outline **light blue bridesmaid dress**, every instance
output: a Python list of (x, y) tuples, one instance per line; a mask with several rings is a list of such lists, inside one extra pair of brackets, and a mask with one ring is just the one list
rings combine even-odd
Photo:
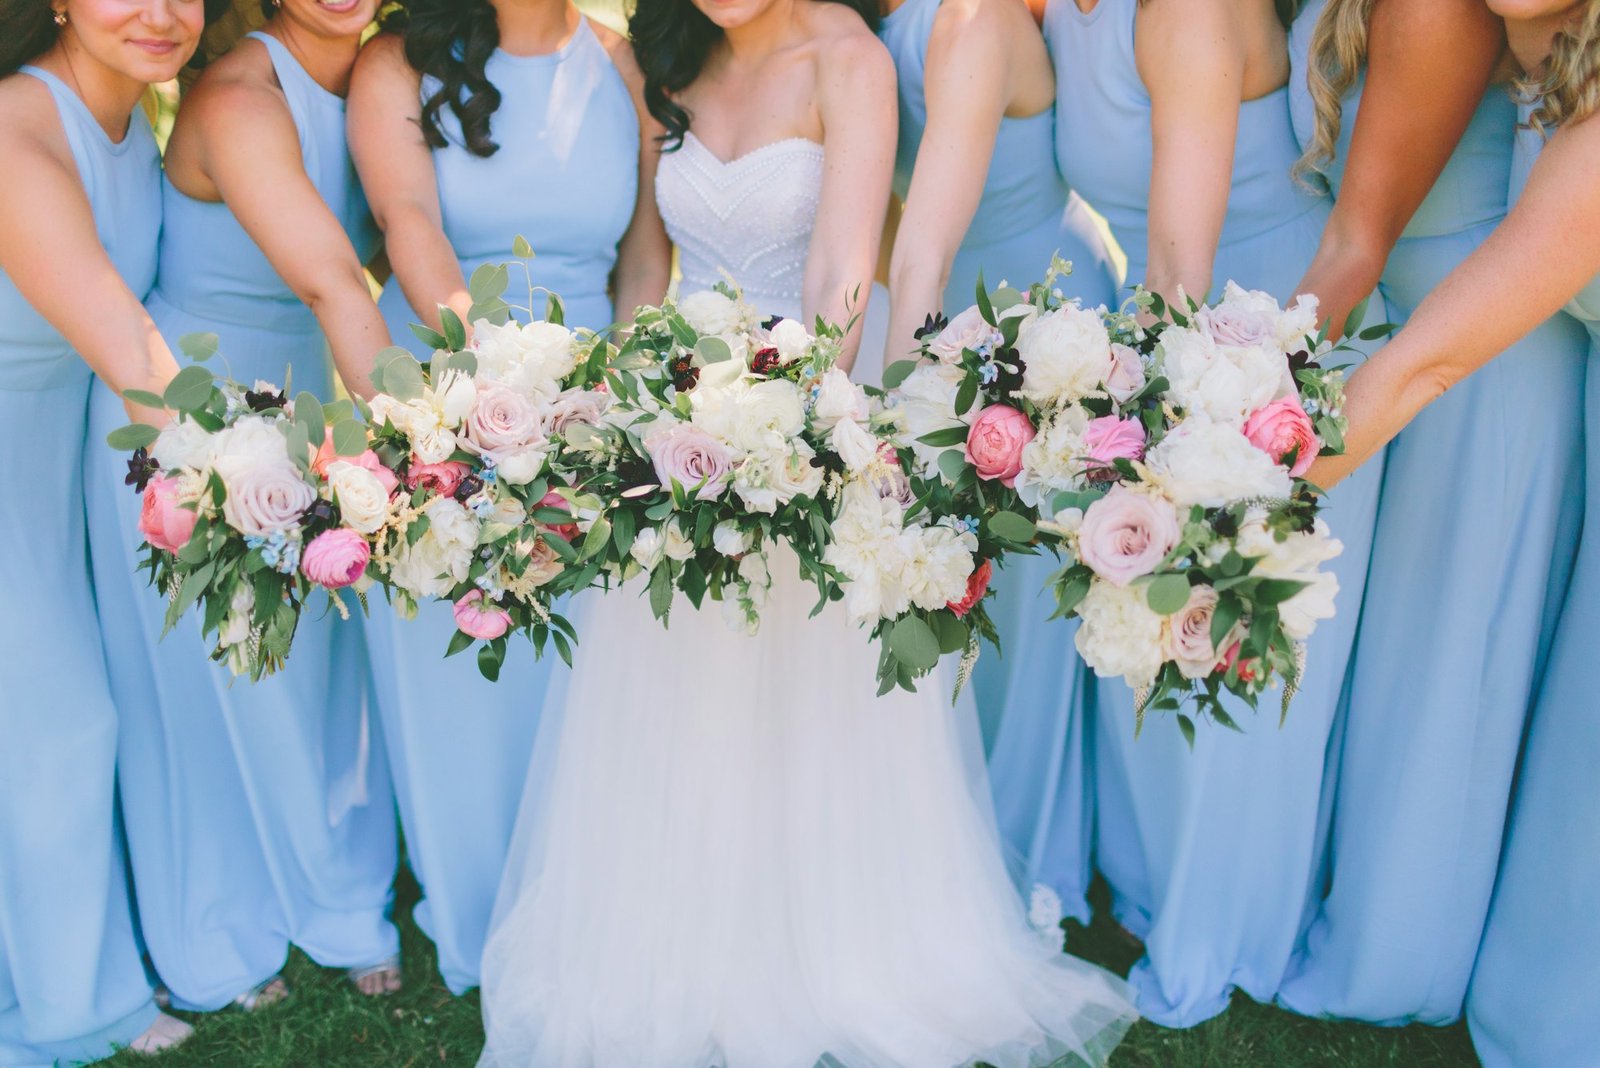
[[(1321, 624), (1310, 642), (1308, 670), (1282, 730), (1274, 691), (1254, 715), (1240, 703), (1230, 710), (1244, 734), (1203, 723), (1192, 752), (1173, 723), (1157, 717), (1134, 739), (1131, 690), (1120, 680), (1098, 680), (1091, 697), (1098, 867), (1113, 888), (1115, 914), (1147, 947), (1131, 976), (1142, 1014), (1164, 1026), (1190, 1026), (1223, 1011), (1235, 986), (1259, 1000), (1272, 999), (1292, 952), (1317, 858), (1318, 807), (1326, 753), (1361, 605), (1380, 471), (1371, 463), (1331, 494), (1324, 515), (1345, 549), (1329, 567), (1340, 583), (1338, 616)], [(1046, 30), (1058, 71), (1057, 149), (1063, 174), (1107, 220), (1129, 259), (1130, 284), (1146, 276), (1151, 153), (1150, 100), (1136, 69), (1134, 42), (1137, 0), (1103, 0), (1086, 15), (1070, 0), (1054, 0), (1047, 9)], [(1228, 279), (1286, 300), (1313, 258), (1328, 211), (1325, 201), (1296, 185), (1289, 172), (1298, 155), (1284, 88), (1241, 106), (1230, 197), (1212, 277), (1217, 294)]]
[[(1465, 1009), (1473, 1042), (1485, 1068), (1591, 1068), (1600, 1044), (1600, 916), (1595, 889), (1600, 886), (1600, 796), (1594, 781), (1600, 762), (1600, 727), (1593, 676), (1600, 626), (1600, 376), (1592, 373), (1600, 350), (1600, 278), (1594, 279), (1565, 310), (1586, 327), (1589, 340), (1585, 406), (1586, 487), (1583, 536), (1537, 699), (1530, 717), (1500, 872)], [(1519, 196), (1543, 145), (1541, 134), (1527, 128), (1518, 132), (1512, 175), (1512, 201)]]
[[(1349, 708), (1327, 798), (1332, 820), (1326, 897), (1311, 910), (1304, 940), (1278, 997), (1297, 1012), (1396, 1023), (1446, 1024), (1459, 1017), (1492, 892), (1518, 747), (1554, 622), (1552, 607), (1568, 582), (1581, 508), (1581, 394), (1588, 338), (1573, 318), (1558, 315), (1422, 411), (1389, 447), (1368, 587), (1348, 692)], [(1485, 239), (1505, 213), (1517, 111), (1504, 86), (1489, 88), (1454, 154), (1389, 258), (1380, 286), (1393, 321), (1403, 325), (1424, 297)], [(1316, 122), (1305, 79), (1310, 37), (1324, 3), (1316, 2), (1300, 15), (1291, 38), (1295, 69), (1291, 104), (1302, 143), (1309, 143)], [(1337, 155), (1326, 178), (1337, 196), (1359, 104), (1359, 87), (1345, 106)]]
[[(7, 607), (0, 614), (0, 649), (4, 649), (5, 679), (0, 688), (0, 1064), (30, 1068), (105, 1058), (146, 1031), (157, 1015), (138, 949), (126, 880), (123, 847), (115, 828), (115, 766), (118, 723), (101, 651), (87, 552), (82, 459), (92, 374), (64, 337), (26, 302), (9, 277), (0, 271), (0, 438), (8, 465), (22, 477), (12, 491), (0, 495), (0, 583)], [(143, 295), (154, 277), (160, 220), (159, 157), (149, 124), (136, 109), (124, 139), (114, 143), (74, 92), (47, 71), (22, 68), (50, 89), (95, 218), (98, 236), (130, 290)]]
[[(1085, 778), (1083, 720), (1079, 700), (1085, 668), (1071, 650), (1075, 625), (1048, 619), (1054, 609), (1045, 587), (1059, 564), (1052, 555), (1014, 559), (995, 575), (990, 611), (1001, 633), (1003, 655), (987, 650), (975, 669), (973, 685), (990, 761), (990, 774), (1000, 832), (1021, 885), (1046, 884), (1060, 896), (1067, 914), (1086, 921), (1091, 829)], [(1083, 203), (1060, 176), (1054, 153), (1055, 108), (1031, 116), (1002, 118), (980, 203), (952, 265), (943, 311), (950, 316), (973, 304), (978, 274), (991, 287), (1005, 281), (1022, 288), (1043, 278), (1054, 252), (1073, 263), (1074, 272), (1059, 284), (1064, 293), (1090, 307), (1116, 302), (1117, 277), (1104, 238)], [(900, 126), (893, 189), (902, 199), (908, 194), (928, 116), (924, 92), (927, 50), (941, 0), (908, 0), (882, 19), (879, 34), (897, 64)]]
[[(348, 623), (325, 611), (325, 596), (315, 594), (302, 617), (286, 670), (253, 684), (208, 661), (196, 619), (187, 618), (161, 640), (166, 599), (137, 567), (139, 497), (123, 484), (127, 458), (104, 445), (104, 434), (127, 420), (112, 390), (98, 385), (93, 396), (88, 463), (92, 554), (108, 663), (121, 718), (120, 785), (145, 941), (156, 969), (179, 1007), (216, 1010), (278, 972), (292, 941), (323, 966), (372, 966), (398, 953), (398, 935), (386, 916), (399, 848), (385, 761), (366, 704), (366, 663), (358, 607)], [(225, 204), (194, 201), (166, 182), (159, 273), (147, 306), (170, 346), (188, 333), (213, 332), (221, 339), (212, 369), (247, 384), (260, 379), (333, 400), (331, 360), (314, 314), (291, 292)], [(344, 100), (318, 86), (277, 39), (260, 32), (249, 35), (267, 48), (294, 119), (307, 172), (364, 258), (378, 241), (344, 141)]]
[[(565, 670), (551, 649), (538, 662), (523, 638), (515, 638), (497, 684), (483, 680), (470, 653), (442, 660), (455, 626), (448, 603), (423, 604), (415, 621), (401, 621), (385, 606), (376, 605), (368, 631), (375, 687), (411, 866), (425, 892), (416, 919), (438, 947), (440, 971), (449, 988), (458, 993), (477, 985), (483, 945), (529, 765), (540, 709), (553, 670)], [(568, 326), (604, 329), (614, 318), (607, 282), (635, 205), (640, 130), (629, 91), (586, 19), (563, 49), (546, 55), (519, 56), (498, 50), (487, 63), (487, 77), (503, 94), (491, 126), (500, 150), (484, 159), (462, 148), (458, 125), (447, 107), (440, 117), (450, 143), (433, 153), (445, 231), (467, 277), (483, 263), (510, 262), (513, 237), (524, 234), (534, 247), (533, 283), (561, 294)], [(419, 319), (392, 278), (379, 302), (394, 341), (425, 355), (407, 325)], [(514, 266), (508, 301), (526, 303), (522, 270)], [(432, 78), (423, 80), (424, 99), (437, 87)], [(543, 294), (535, 298), (534, 313), (543, 317)]]

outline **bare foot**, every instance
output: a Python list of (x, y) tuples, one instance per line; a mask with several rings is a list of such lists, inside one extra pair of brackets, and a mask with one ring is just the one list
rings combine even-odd
[(347, 977), (361, 994), (371, 997), (386, 996), (399, 992), (402, 987), (402, 975), (399, 960), (395, 958), (369, 967), (348, 969)]
[(172, 1048), (184, 1042), (193, 1032), (193, 1028), (185, 1022), (161, 1012), (146, 1030), (129, 1044), (128, 1050), (142, 1054), (155, 1054)]
[(287, 983), (279, 974), (274, 976), (234, 999), (232, 1004), (247, 1012), (252, 1012), (270, 1007), (286, 1000), (290, 993)]

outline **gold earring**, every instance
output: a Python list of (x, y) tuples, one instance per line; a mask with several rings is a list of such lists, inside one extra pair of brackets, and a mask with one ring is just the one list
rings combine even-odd
[(67, 25), (69, 20), (65, 10), (56, 10), (53, 15), (53, 21), (58, 28), (63, 28)]

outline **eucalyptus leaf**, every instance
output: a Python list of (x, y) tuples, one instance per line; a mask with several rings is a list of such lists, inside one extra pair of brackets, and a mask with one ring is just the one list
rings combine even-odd
[(732, 359), (732, 351), (728, 344), (720, 338), (708, 335), (700, 338), (695, 346), (695, 354), (703, 364), (708, 366), (725, 362)]
[(157, 440), (159, 432), (156, 428), (147, 424), (133, 423), (112, 431), (107, 435), (106, 442), (114, 450), (131, 452), (141, 448), (147, 448)]
[(913, 359), (903, 359), (890, 364), (885, 368), (882, 374), (883, 387), (887, 390), (893, 390), (902, 385), (905, 381), (920, 365), (920, 361)]
[(396, 400), (404, 402), (420, 398), (424, 394), (425, 383), (420, 363), (408, 354), (405, 359), (396, 359), (389, 363), (384, 372), (384, 392)]
[(356, 457), (363, 454), (367, 447), (367, 435), (365, 426), (352, 418), (336, 423), (333, 427), (333, 443), (335, 454), (341, 457)]
[(182, 412), (200, 408), (209, 401), (214, 387), (215, 377), (209, 369), (192, 365), (182, 369), (168, 384), (163, 393), (163, 401), (166, 407)]
[(1147, 602), (1151, 610), (1158, 615), (1169, 616), (1179, 612), (1188, 602), (1191, 587), (1188, 580), (1184, 575), (1174, 574), (1156, 576), (1146, 589)]
[(304, 427), (307, 439), (314, 447), (320, 447), (326, 437), (326, 421), (322, 405), (316, 396), (307, 391), (303, 391), (294, 398), (295, 421)]
[(514, 237), (512, 245), (513, 255), (518, 259), (525, 260), (533, 258), (535, 254), (534, 250), (529, 241), (523, 236), (519, 234)]
[(218, 334), (210, 332), (184, 334), (179, 340), (180, 349), (189, 359), (199, 362), (203, 362), (209, 359), (219, 351), (220, 341)]
[(134, 389), (129, 389), (124, 391), (122, 395), (123, 399), (131, 403), (153, 408), (164, 408), (164, 398), (160, 395), (149, 391)]
[(1024, 543), (1031, 541), (1038, 531), (1035, 524), (1016, 512), (1001, 511), (988, 518), (987, 526), (992, 536), (1013, 542)]
[(908, 615), (894, 624), (889, 637), (889, 648), (900, 662), (918, 672), (930, 671), (937, 664), (940, 654), (940, 642), (931, 627), (918, 616)]
[(446, 338), (441, 334), (422, 324), (412, 323), (408, 325), (413, 335), (425, 345), (429, 350), (440, 350), (448, 347)]
[(463, 349), (466, 344), (466, 327), (457, 313), (446, 305), (439, 305), (439, 312), (443, 329), (443, 335), (446, 343), (443, 347), (453, 352)]

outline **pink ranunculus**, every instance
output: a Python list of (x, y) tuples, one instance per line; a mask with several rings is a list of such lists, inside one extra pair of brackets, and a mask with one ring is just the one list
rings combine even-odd
[(149, 544), (158, 549), (173, 553), (179, 552), (190, 539), (198, 518), (196, 511), (181, 506), (178, 500), (178, 479), (168, 476), (157, 476), (148, 483), (144, 492), (138, 528)]
[(325, 432), (324, 441), (315, 454), (312, 463), (312, 470), (320, 477), (326, 479), (328, 466), (333, 462), (341, 460), (355, 464), (373, 473), (383, 485), (386, 491), (392, 494), (399, 484), (399, 480), (392, 470), (385, 466), (375, 452), (369, 449), (355, 457), (342, 457), (337, 454), (333, 444), (332, 430)]
[(1180, 539), (1180, 526), (1176, 512), (1169, 502), (1146, 493), (1138, 492), (1119, 484), (1087, 509), (1078, 533), (1078, 555), (1097, 575), (1116, 586), (1125, 587), (1136, 579), (1152, 573)]
[(1110, 359), (1105, 380), (1106, 391), (1120, 404), (1126, 403), (1146, 385), (1146, 377), (1142, 360), (1138, 352), (1131, 347), (1121, 344), (1113, 344), (1110, 349)]
[[(541, 524), (543, 530), (570, 543), (577, 537), (579, 530), (576, 522), (555, 525)], [(538, 508), (550, 508), (570, 512), (570, 505), (566, 499), (552, 489), (534, 506)]]
[(1287, 396), (1267, 404), (1250, 415), (1243, 428), (1243, 432), (1250, 442), (1280, 463), (1284, 463), (1291, 453), (1295, 454), (1290, 473), (1297, 478), (1312, 465), (1321, 448), (1312, 423), (1295, 397)]
[(319, 534), (306, 546), (301, 559), (301, 571), (313, 582), (330, 589), (336, 589), (352, 585), (364, 574), (370, 558), (370, 545), (356, 530), (339, 526)]
[(480, 453), (511, 453), (525, 446), (541, 444), (544, 440), (541, 414), (536, 404), (524, 394), (501, 382), (491, 382), (478, 387), (473, 408), (466, 418), (464, 428), (466, 438)]
[(421, 463), (413, 459), (406, 469), (405, 485), (408, 490), (414, 491), (419, 487), (443, 497), (452, 496), (461, 482), (471, 471), (467, 464), (457, 461), (447, 461), (439, 463)]
[(962, 599), (948, 603), (946, 607), (950, 609), (957, 618), (964, 618), (986, 595), (991, 581), (993, 569), (991, 560), (984, 559), (974, 570), (968, 579), (966, 591)]
[(694, 491), (698, 499), (707, 501), (714, 500), (721, 496), (731, 476), (733, 456), (729, 449), (708, 433), (688, 423), (680, 423), (668, 430), (651, 436), (645, 441), (646, 449), (650, 453), (658, 478), (667, 487), (675, 480), (686, 491)]
[(1083, 435), (1086, 457), (1086, 476), (1095, 481), (1114, 481), (1119, 477), (1113, 463), (1118, 459), (1139, 460), (1143, 458), (1147, 441), (1146, 433), (1142, 423), (1135, 419), (1121, 419), (1113, 415), (1109, 415), (1090, 420)]
[(511, 628), (511, 618), (509, 613), (486, 602), (482, 591), (474, 589), (453, 604), (453, 614), (458, 629), (476, 639), (491, 640), (501, 637)]
[(1024, 413), (1013, 407), (996, 404), (983, 409), (971, 423), (966, 444), (966, 456), (982, 480), (997, 480), (1009, 487), (1014, 485), (1022, 466), (1022, 450), (1036, 435), (1037, 431)]

